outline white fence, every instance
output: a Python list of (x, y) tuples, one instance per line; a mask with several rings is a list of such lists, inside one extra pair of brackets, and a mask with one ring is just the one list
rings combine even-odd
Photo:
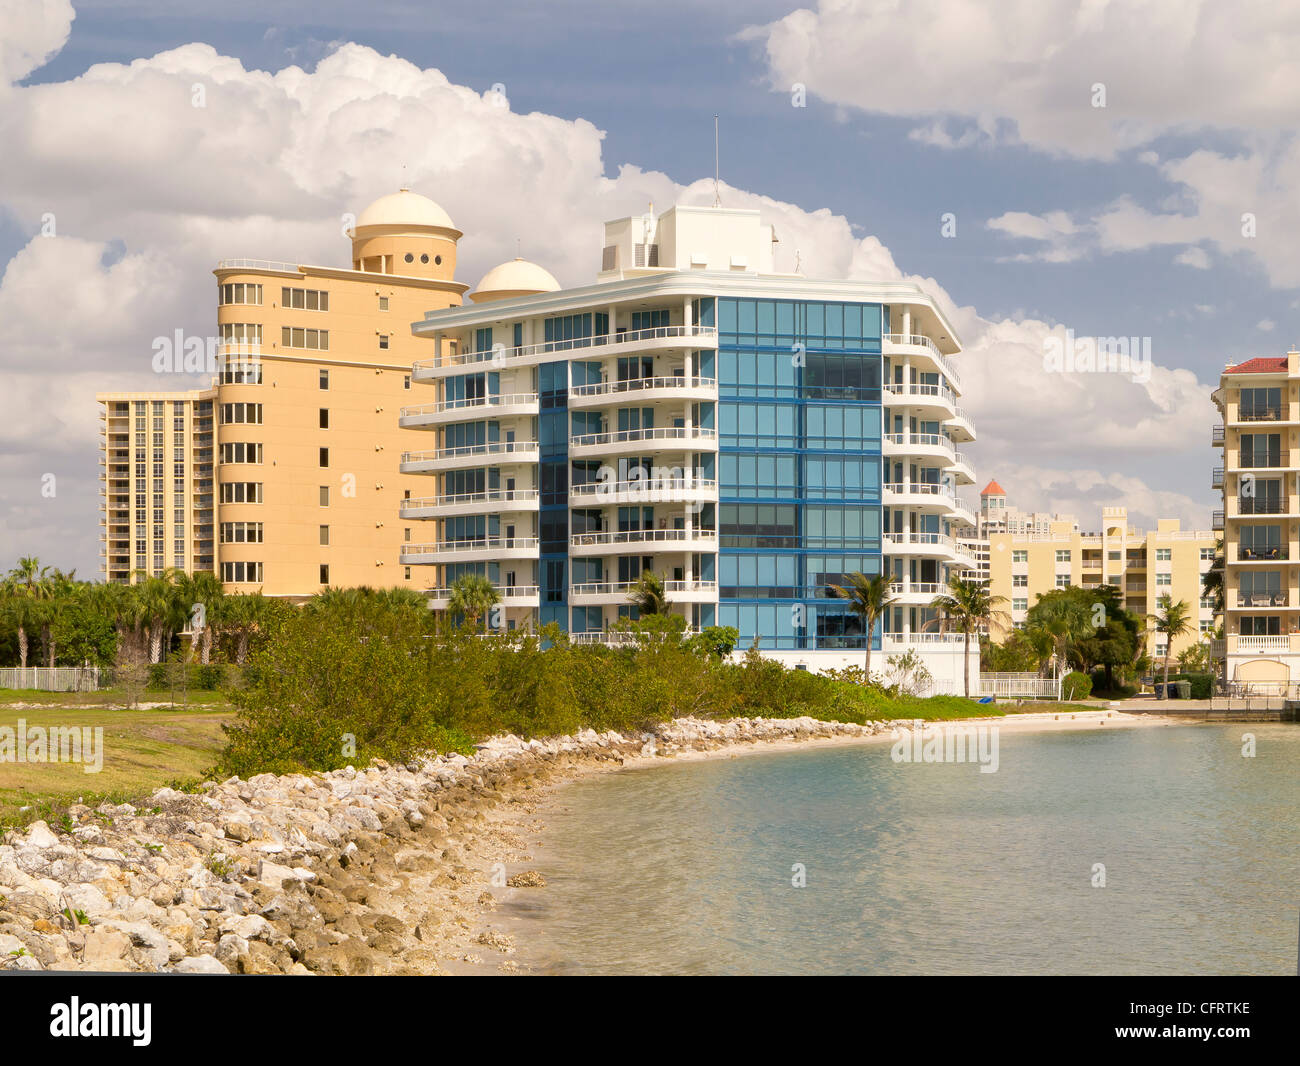
[(1008, 698), (1041, 698), (1060, 700), (1062, 696), (1062, 680), (1058, 677), (1043, 678), (1033, 673), (981, 673), (979, 681), (978, 692), (981, 697)]
[(64, 692), (95, 691), (100, 687), (99, 667), (36, 667), (16, 668), (0, 668), (0, 688)]

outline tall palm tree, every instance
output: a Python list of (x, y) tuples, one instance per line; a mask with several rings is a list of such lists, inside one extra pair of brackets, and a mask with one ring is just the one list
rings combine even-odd
[(479, 619), (487, 614), (500, 601), (500, 596), (492, 582), (484, 573), (467, 573), (460, 576), (451, 585), (447, 611), (464, 616), (470, 628), (477, 628)]
[(931, 603), (937, 614), (937, 621), (942, 632), (960, 632), (964, 634), (964, 690), (967, 697), (971, 695), (969, 672), (971, 638), (984, 626), (1008, 624), (1009, 616), (1000, 608), (1006, 601), (1005, 597), (991, 595), (987, 585), (976, 579), (953, 574), (949, 579), (946, 592), (938, 595)]
[[(209, 571), (201, 571), (184, 576), (180, 579), (181, 598), (188, 606), (191, 627), (189, 656), (193, 660), (197, 648), (201, 648), (201, 662), (205, 665), (209, 664), (214, 631), (220, 624), (221, 607), (224, 596), (223, 586), (214, 573)], [(196, 610), (197, 605), (202, 605), (203, 609), (201, 613)], [(196, 626), (195, 622), (201, 620), (202, 626)]]
[(870, 670), (872, 647), (872, 635), (877, 622), (896, 601), (891, 591), (894, 579), (891, 574), (882, 574), (869, 577), (860, 572), (854, 572), (847, 575), (847, 586), (827, 584), (828, 593), (833, 597), (849, 600), (849, 609), (862, 620), (865, 636), (865, 665), (866, 679), (869, 683), (871, 678)]
[(663, 582), (652, 570), (642, 570), (639, 578), (628, 591), (627, 599), (637, 610), (639, 616), (658, 615), (665, 615), (669, 613), (670, 604), (667, 598)]
[(21, 668), (26, 669), (29, 643), (27, 630), (36, 624), (34, 604), (40, 597), (40, 589), (48, 577), (49, 567), (41, 567), (38, 557), (20, 557), (17, 566), (11, 569), (5, 581), (6, 591), (16, 625)]
[(1223, 542), (1222, 538), (1217, 538), (1215, 544), (1215, 552), (1212, 564), (1203, 576), (1202, 582), (1201, 595), (1210, 599), (1215, 615), (1222, 615), (1224, 608), (1224, 588), (1223, 584), (1224, 570), (1224, 561)]
[(56, 625), (66, 613), (78, 586), (75, 580), (75, 570), (66, 573), (54, 568), (40, 585), (40, 633), (45, 667), (54, 667), (57, 661)]
[(149, 662), (161, 663), (173, 633), (188, 623), (189, 611), (182, 588), (176, 582), (176, 571), (169, 569), (160, 574), (143, 578), (139, 594), (145, 629), (149, 640)]
[(1160, 598), (1157, 611), (1151, 618), (1155, 625), (1156, 631), (1165, 634), (1166, 640), (1164, 659), (1164, 682), (1166, 686), (1166, 696), (1169, 676), (1170, 653), (1175, 639), (1192, 632), (1192, 619), (1190, 609), (1186, 601), (1173, 602), (1169, 593)]

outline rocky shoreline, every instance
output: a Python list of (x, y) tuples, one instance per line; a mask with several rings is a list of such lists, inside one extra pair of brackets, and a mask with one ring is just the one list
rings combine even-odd
[[(546, 884), (540, 872), (529, 868), (528, 839), (538, 832), (537, 803), (549, 787), (592, 773), (668, 760), (767, 750), (811, 742), (834, 743), (870, 739), (912, 722), (832, 723), (808, 719), (675, 720), (634, 736), (588, 731), (561, 738), (525, 741), (511, 735), (489, 739), (469, 758), (459, 754), (310, 775), (269, 775), (206, 783), (194, 794), (161, 788), (140, 805), (74, 806), (56, 826), (40, 821), (5, 834), (0, 845), (0, 970), (351, 975), (520, 972), (512, 939), (493, 923), (493, 913), (502, 899)], [(1130, 719), (1113, 711), (1026, 716), (1063, 728), (1078, 720)]]
[(493, 926), (492, 913), (504, 894), (545, 884), (539, 872), (529, 869), (526, 837), (541, 789), (578, 776), (635, 762), (776, 742), (862, 738), (893, 729), (893, 723), (850, 725), (803, 719), (676, 720), (634, 737), (592, 731), (545, 741), (496, 736), (478, 747), (475, 757), (441, 756), (400, 766), (384, 764), (314, 775), (262, 776), (206, 784), (194, 795), (161, 788), (140, 805), (73, 806), (55, 827), (41, 821), (5, 834), (0, 849), (0, 970), (153, 971), (186, 973), (429, 974), (483, 970), (517, 973), (512, 939)]

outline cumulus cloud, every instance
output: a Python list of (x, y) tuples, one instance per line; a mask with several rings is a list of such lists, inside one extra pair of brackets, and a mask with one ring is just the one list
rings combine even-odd
[[(337, 48), (308, 71), (292, 66), (274, 74), (250, 69), (204, 44), (192, 44), (127, 64), (99, 64), (69, 82), (0, 87), (0, 207), (30, 239), (6, 265), (0, 284), (0, 350), (7, 374), (0, 400), (0, 488), (4, 501), (0, 560), (37, 550), (93, 574), (97, 534), (97, 389), (194, 388), (199, 380), (177, 376), (161, 382), (149, 369), (153, 338), (181, 329), (204, 336), (214, 328), (212, 268), (218, 258), (241, 256), (327, 264), (348, 262), (341, 217), (405, 182), (442, 203), (463, 232), (458, 274), (468, 282), (517, 251), (541, 262), (566, 285), (589, 283), (597, 270), (603, 220), (670, 204), (712, 202), (712, 181), (679, 184), (665, 174), (625, 165), (607, 175), (600, 130), (585, 120), (515, 112), (433, 70), (350, 43)], [(998, 471), (1030, 454), (1063, 470), (1126, 462), (1133, 449), (1170, 455), (1191, 444), (1186, 410), (1208, 400), (1190, 372), (1157, 370), (1146, 384), (1065, 378), (1042, 370), (1043, 339), (1061, 327), (1034, 320), (994, 322), (955, 302), (933, 279), (919, 279), (942, 301), (964, 341), (969, 406), (984, 428), (975, 461)], [(745, 190), (724, 188), (726, 206), (758, 208), (777, 228), (779, 270), (792, 270), (796, 254), (807, 277), (905, 278), (877, 237), (856, 235), (848, 219), (824, 209), (811, 211)], [(6, 41), (2, 68), (12, 83), (65, 39), (70, 11), (61, 23), (31, 17)], [(38, 492), (43, 473), (57, 474), (59, 490), (53, 499)], [(1067, 218), (1051, 215), (1046, 224), (1068, 236)]]

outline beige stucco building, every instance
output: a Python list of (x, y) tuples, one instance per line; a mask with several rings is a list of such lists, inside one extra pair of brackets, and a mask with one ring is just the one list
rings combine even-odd
[[(188, 551), (182, 564), (173, 562), (170, 526), (163, 532), (167, 564), (186, 570), (214, 568), (228, 589), (301, 599), (330, 586), (424, 587), (399, 558), (410, 528), (402, 519), (402, 502), (427, 485), (427, 480), (399, 471), (399, 458), (407, 437), (399, 427), (399, 411), (410, 400), (411, 364), (438, 351), (433, 340), (413, 336), (409, 324), (431, 310), (459, 305), (467, 286), (454, 281), (459, 232), (439, 205), (406, 189), (376, 200), (359, 215), (351, 235), (351, 267), (314, 266), (249, 259), (224, 260), (217, 265), (217, 367), (212, 389), (200, 395), (212, 408), (207, 451), (195, 451), (192, 492), (206, 488), (211, 510), (203, 513), (193, 499), (185, 506), (205, 516), (213, 538), (207, 553)], [(156, 542), (158, 512), (126, 482), (105, 482), (108, 532), (141, 529)], [(120, 474), (122, 444), (117, 393), (99, 395), (107, 423), (104, 460), (107, 471)], [(147, 567), (138, 567), (139, 549), (132, 540), (125, 568), (121, 541), (110, 541), (104, 572), (109, 580), (130, 580), (134, 569), (154, 570), (155, 552), (146, 552)], [(157, 393), (141, 398), (152, 404), (178, 403), (200, 394)]]
[[(1051, 522), (1046, 532), (1021, 533), (999, 532), (989, 534), (989, 572), (991, 593), (1007, 600), (1000, 608), (1009, 614), (1013, 627), (1026, 624), (1028, 610), (1042, 593), (1068, 586), (1093, 588), (1107, 583), (1121, 590), (1125, 609), (1148, 619), (1148, 654), (1164, 656), (1164, 635), (1157, 633), (1151, 620), (1165, 594), (1188, 605), (1193, 622), (1191, 634), (1175, 640), (1171, 653), (1174, 657), (1185, 648), (1209, 640), (1215, 625), (1213, 607), (1201, 595), (1202, 577), (1215, 558), (1215, 534), (1211, 531), (1183, 531), (1178, 519), (1158, 519), (1155, 531), (1145, 531), (1129, 526), (1126, 507), (1103, 507), (1101, 532), (1081, 533), (1068, 515)], [(994, 633), (994, 640), (1005, 639), (1006, 632)]]

